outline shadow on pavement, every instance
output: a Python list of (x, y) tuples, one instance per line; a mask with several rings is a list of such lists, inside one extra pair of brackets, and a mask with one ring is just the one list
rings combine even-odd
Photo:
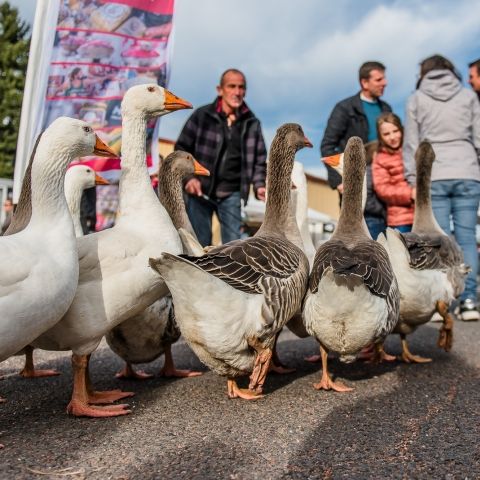
[(360, 478), (364, 479), (393, 478), (406, 479), (457, 478), (472, 479), (480, 477), (480, 451), (478, 437), (480, 422), (480, 374), (479, 370), (466, 365), (457, 353), (447, 354), (438, 349), (430, 341), (437, 338), (437, 328), (427, 325), (422, 332), (430, 344), (421, 346), (413, 340), (412, 345), (419, 354), (433, 357), (432, 364), (416, 365), (400, 364), (397, 371), (398, 383), (386, 394), (377, 391), (373, 385), (370, 397), (334, 409), (301, 444), (292, 454), (282, 478), (325, 478), (343, 479)]
[[(458, 339), (462, 349), (448, 354), (436, 348), (437, 327), (425, 326), (412, 336), (411, 347), (415, 353), (432, 357), (434, 362), (424, 365), (389, 364), (375, 367), (360, 363), (350, 365), (332, 362), (332, 371), (356, 389), (350, 395), (315, 391), (311, 384), (318, 380), (320, 365), (303, 362), (303, 357), (317, 351), (314, 339), (301, 340), (289, 335), (282, 337), (278, 354), (285, 363), (298, 369), (296, 373), (283, 376), (269, 375), (266, 385), (266, 398), (253, 402), (227, 399), (225, 380), (209, 371), (200, 377), (177, 381), (159, 378), (146, 381), (117, 381), (113, 376), (122, 364), (107, 348), (100, 349), (92, 360), (92, 377), (98, 389), (119, 388), (136, 391), (136, 396), (128, 400), (134, 410), (130, 416), (96, 420), (67, 417), (65, 409), (69, 399), (71, 376), (68, 357), (40, 364), (61, 369), (63, 376), (29, 381), (12, 376), (0, 383), (0, 389), (9, 401), (0, 406), (0, 440), (7, 446), (0, 453), (0, 478), (37, 478), (27, 468), (43, 471), (66, 468), (83, 469), (88, 480), (110, 478), (147, 479), (160, 478), (225, 479), (349, 478), (480, 478), (480, 455), (478, 438), (480, 377), (478, 368), (465, 362), (465, 349), (474, 348), (478, 359), (478, 329), (467, 325)], [(185, 344), (176, 344), (173, 352), (178, 368), (203, 368)], [(389, 352), (399, 353), (399, 341), (393, 338), (387, 345)], [(147, 367), (152, 373), (159, 370), (163, 359)]]

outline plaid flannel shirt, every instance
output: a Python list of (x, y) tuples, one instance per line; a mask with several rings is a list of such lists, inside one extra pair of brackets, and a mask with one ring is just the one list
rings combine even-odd
[[(189, 152), (206, 168), (211, 172), (211, 177), (199, 177), (202, 184), (202, 190), (211, 197), (215, 184), (215, 172), (222, 152), (225, 139), (223, 123), (224, 121), (217, 110), (218, 98), (211, 104), (196, 109), (185, 124), (175, 145), (175, 149)], [(250, 188), (252, 184), (256, 195), (258, 188), (265, 186), (266, 168), (266, 160), (267, 154), (259, 120), (252, 113), (249, 117), (243, 120), (241, 139), (242, 146), (241, 180), (241, 197), (246, 204)], [(245, 103), (243, 108), (248, 108)]]

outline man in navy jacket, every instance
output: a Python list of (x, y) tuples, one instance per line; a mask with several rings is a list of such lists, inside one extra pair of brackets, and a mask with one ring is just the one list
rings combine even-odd
[[(370, 61), (363, 64), (359, 70), (359, 79), (361, 90), (355, 95), (345, 99), (336, 104), (328, 120), (327, 126), (321, 144), (321, 157), (331, 156), (343, 152), (350, 136), (358, 136), (366, 143), (377, 139), (376, 126), (376, 120), (380, 113), (392, 111), (390, 105), (380, 99), (387, 84), (385, 76), (385, 66), (379, 62)], [(367, 166), (367, 203), (365, 209), (365, 218), (371, 234), (374, 239), (385, 229), (385, 207), (376, 196), (374, 192), (371, 177), (371, 169)], [(338, 190), (340, 194), (344, 191), (341, 176), (331, 167), (327, 166), (328, 174), (328, 181), (331, 188)]]

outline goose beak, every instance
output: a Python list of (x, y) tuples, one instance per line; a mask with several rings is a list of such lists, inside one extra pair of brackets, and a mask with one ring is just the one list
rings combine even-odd
[(95, 185), (109, 185), (110, 183), (110, 182), (98, 174), (95, 174)]
[(204, 167), (198, 162), (195, 160), (193, 160), (194, 166), (194, 174), (197, 175), (206, 176), (210, 176), (210, 174), (209, 170)]
[(307, 137), (304, 137), (304, 143), (305, 147), (313, 148), (313, 145)]
[(117, 154), (96, 135), (96, 141), (94, 149), (94, 154), (98, 156), (105, 157), (117, 157)]
[(169, 91), (165, 89), (165, 99), (164, 106), (165, 110), (169, 111), (173, 111), (183, 109), (192, 109), (193, 107), (191, 103), (175, 95)]
[(323, 157), (322, 160), (324, 163), (334, 168), (338, 166), (339, 166), (342, 156), (342, 154), (336, 154), (331, 156), (325, 157)]

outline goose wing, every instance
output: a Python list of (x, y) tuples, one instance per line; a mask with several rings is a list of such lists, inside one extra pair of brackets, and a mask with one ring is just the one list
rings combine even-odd
[(266, 305), (269, 309), (272, 317), (269, 322), (283, 317), (281, 311), (289, 306), (298, 308), (306, 289), (308, 276), (308, 260), (300, 249), (285, 239), (278, 237), (252, 237), (245, 240), (237, 240), (221, 246), (210, 249), (207, 254), (200, 257), (181, 255), (199, 268), (220, 279), (236, 289), (247, 293), (264, 295)]
[(329, 240), (318, 249), (310, 277), (309, 288), (312, 293), (316, 293), (321, 279), (327, 271), (332, 271), (337, 276), (343, 277), (347, 286), (357, 284), (361, 280), (372, 294), (386, 299), (389, 311), (393, 314), (398, 311), (399, 299), (398, 286), (386, 250), (377, 242), (370, 240), (363, 241), (350, 248), (340, 240)]
[(30, 281), (33, 276), (42, 272), (42, 257), (39, 251), (38, 255), (27, 248), (22, 248), (22, 244), (18, 245), (13, 239), (16, 237), (2, 237), (0, 244), (1, 257), (0, 258), (0, 298), (14, 292)]
[(462, 252), (456, 243), (449, 236), (438, 234), (425, 234), (419, 235), (412, 232), (399, 235), (408, 250), (410, 257), (410, 266), (415, 269), (421, 270), (430, 269), (442, 270), (451, 267), (460, 265), (463, 261), (463, 256)]

